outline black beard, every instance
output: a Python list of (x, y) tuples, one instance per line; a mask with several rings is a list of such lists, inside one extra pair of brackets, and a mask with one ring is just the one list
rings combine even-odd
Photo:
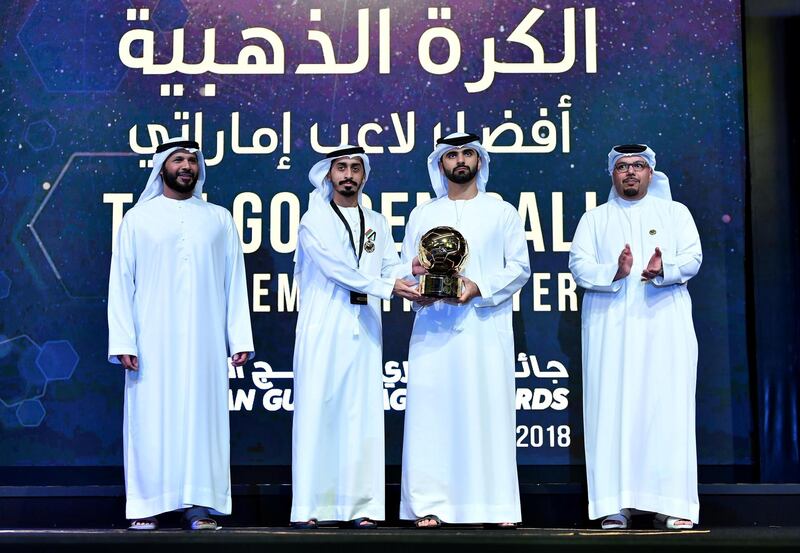
[[(459, 184), (463, 184), (470, 181), (474, 178), (477, 173), (477, 166), (474, 170), (468, 166), (464, 165), (462, 166), (458, 166), (451, 171), (445, 171), (445, 175), (449, 181)], [(455, 173), (456, 170), (461, 168), (464, 167), (468, 170), (463, 173)]]
[(637, 195), (638, 194), (638, 190), (631, 188), (625, 188), (624, 190), (623, 188), (623, 193), (625, 196), (632, 197)]
[(191, 193), (195, 188), (197, 181), (197, 176), (195, 175), (191, 182), (185, 185), (180, 183), (178, 180), (178, 175), (173, 176), (165, 171), (162, 175), (163, 180), (165, 185), (173, 191), (183, 194)]
[(349, 179), (344, 179), (346, 180), (339, 181), (338, 184), (341, 188), (346, 184), (351, 184), (353, 188), (349, 189), (343, 188), (339, 190), (339, 194), (345, 197), (351, 197), (357, 193), (358, 189), (358, 185), (354, 181)]

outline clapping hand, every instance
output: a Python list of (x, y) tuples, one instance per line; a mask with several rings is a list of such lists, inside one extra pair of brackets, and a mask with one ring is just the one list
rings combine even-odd
[(618, 260), (618, 270), (613, 280), (616, 281), (626, 277), (630, 274), (633, 260), (631, 249), (629, 244), (625, 244), (624, 248), (620, 254)]
[(662, 255), (660, 250), (657, 246), (654, 253), (651, 257), (646, 268), (643, 271), (641, 276), (643, 281), (649, 281), (658, 276), (663, 276), (663, 270)]

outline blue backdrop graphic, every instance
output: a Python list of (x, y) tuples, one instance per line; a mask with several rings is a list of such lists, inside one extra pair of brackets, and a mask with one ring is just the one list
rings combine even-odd
[[(257, 356), (244, 370), (231, 372), (232, 461), (236, 464), (281, 465), (290, 462), (291, 363), (296, 312), (291, 284), (293, 235), (311, 189), (306, 173), (324, 148), (338, 143), (345, 123), (350, 139), (384, 150), (371, 155), (373, 172), (366, 190), (374, 208), (389, 216), (396, 241), (402, 241), (404, 220), (430, 187), (424, 163), (436, 136), (459, 128), (496, 133), (489, 188), (520, 209), (528, 231), (534, 278), (521, 290), (515, 323), (518, 369), (518, 452), (521, 465), (582, 464), (580, 314), (567, 269), (567, 245), (586, 206), (605, 201), (611, 183), (604, 167), (610, 145), (629, 142), (647, 142), (658, 153), (658, 167), (669, 175), (674, 198), (691, 208), (704, 246), (704, 266), (690, 285), (700, 349), (697, 407), (699, 461), (703, 464), (751, 464), (751, 424), (744, 310), (744, 149), (741, 20), (738, 2), (548, 1), (364, 2), (133, 0), (129, 1), (23, 0), (3, 2), (0, 36), (0, 356), (0, 465), (121, 465), (122, 373), (107, 362), (106, 293), (112, 234), (119, 217), (144, 187), (152, 137), (161, 132), (201, 137), (209, 166), (207, 199), (233, 210), (245, 243)], [(405, 359), (412, 315), (396, 299), (384, 316), (387, 462), (400, 462)], [(244, 44), (260, 44), (275, 74), (250, 74), (235, 65)], [(527, 32), (543, 50), (505, 40), (537, 9), (543, 11)], [(283, 68), (264, 38), (242, 39), (243, 29), (268, 28), (282, 45)], [(478, 84), (492, 63), (486, 52), (486, 38), (495, 45), (496, 74), (489, 85)], [(207, 29), (215, 29), (215, 66), (205, 62)], [(338, 72), (311, 30), (328, 35)], [(184, 29), (184, 64), (172, 46), (179, 39), (175, 29)], [(514, 63), (530, 65), (516, 74), (508, 68)]]

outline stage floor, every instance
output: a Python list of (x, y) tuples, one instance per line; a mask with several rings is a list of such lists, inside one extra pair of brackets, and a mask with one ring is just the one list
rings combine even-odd
[(467, 526), (427, 530), (388, 527), (371, 530), (324, 528), (313, 530), (293, 530), (285, 528), (223, 528), (214, 532), (190, 532), (174, 529), (164, 529), (153, 532), (132, 532), (124, 530), (87, 529), (83, 530), (0, 530), (0, 551), (132, 551), (151, 553), (158, 551), (212, 551), (230, 553), (241, 551), (279, 552), (318, 551), (365, 551), (387, 553), (398, 551), (440, 551), (444, 548), (456, 548), (460, 551), (530, 551), (544, 547), (558, 547), (561, 551), (580, 550), (598, 546), (615, 549), (656, 551), (669, 549), (694, 550), (751, 550), (800, 548), (800, 527), (699, 528), (689, 531), (640, 530), (606, 531), (587, 529), (551, 529), (519, 528), (515, 530), (488, 530)]

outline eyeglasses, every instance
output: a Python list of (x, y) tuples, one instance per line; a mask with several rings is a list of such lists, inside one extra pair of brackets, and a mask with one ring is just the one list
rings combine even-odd
[(618, 173), (626, 173), (631, 167), (637, 174), (650, 166), (646, 163), (637, 161), (632, 163), (625, 163), (623, 162), (615, 165), (614, 170)]

